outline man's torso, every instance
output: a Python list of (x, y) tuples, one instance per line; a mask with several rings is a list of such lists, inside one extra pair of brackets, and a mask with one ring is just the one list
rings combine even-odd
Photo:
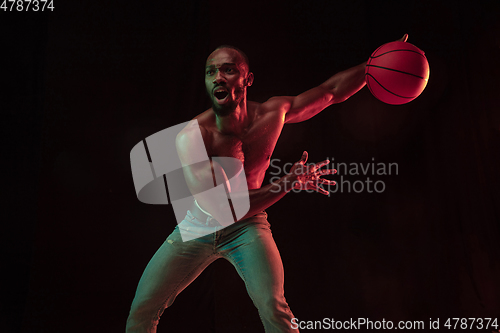
[(271, 100), (262, 104), (248, 101), (247, 110), (250, 121), (244, 132), (240, 135), (224, 134), (219, 131), (215, 123), (215, 113), (210, 109), (196, 117), (200, 125), (203, 129), (202, 134), (206, 149), (209, 157), (217, 156), (222, 157), (231, 157), (236, 158), (243, 163), (249, 189), (255, 189), (260, 187), (263, 181), (266, 171), (269, 166), (271, 156), (282, 130), (285, 118), (279, 104)]

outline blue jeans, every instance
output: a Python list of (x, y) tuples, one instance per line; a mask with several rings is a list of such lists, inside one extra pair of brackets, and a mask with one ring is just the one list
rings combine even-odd
[[(163, 311), (173, 303), (177, 295), (196, 279), (209, 264), (219, 258), (224, 258), (233, 264), (246, 286), (247, 291), (258, 311), (266, 333), (299, 332), (291, 328), (291, 321), (294, 317), (284, 297), (284, 275), (282, 261), (271, 232), (266, 213), (262, 212), (250, 218), (235, 223), (225, 228), (209, 226), (196, 218), (188, 211), (187, 216), (174, 230), (155, 254), (147, 266), (139, 282), (127, 322), (127, 332), (154, 333)], [(213, 233), (186, 242), (182, 241), (180, 231), (196, 233), (205, 231), (212, 227)]]

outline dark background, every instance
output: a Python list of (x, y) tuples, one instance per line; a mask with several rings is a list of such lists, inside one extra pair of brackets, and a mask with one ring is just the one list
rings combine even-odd
[[(409, 41), (425, 51), (431, 67), (429, 85), (419, 98), (403, 106), (385, 105), (374, 98), (366, 88), (342, 104), (332, 106), (308, 122), (286, 126), (273, 156), (282, 163), (298, 161), (304, 149), (309, 151), (311, 162), (333, 157), (336, 162), (366, 162), (398, 163), (398, 175), (371, 177), (385, 183), (384, 193), (337, 193), (329, 197), (311, 193), (290, 194), (267, 211), (285, 267), (285, 295), (295, 315), (302, 320), (366, 318), (373, 320), (441, 320), (441, 329), (447, 317), (500, 317), (500, 174), (500, 112), (499, 85), (500, 33), (498, 1), (341, 1), (221, 2), (141, 2), (137, 1), (73, 2), (54, 1), (54, 12), (1, 12), (1, 88), (3, 189), (2, 204), (0, 314), (1, 332), (123, 332), (130, 304), (144, 266), (176, 224), (171, 206), (145, 205), (136, 199), (128, 155), (135, 144), (153, 133), (188, 120), (209, 107), (204, 90), (203, 69), (206, 56), (219, 44), (233, 44), (247, 52), (256, 83), (249, 89), (249, 99), (262, 102), (275, 95), (295, 95), (321, 83), (334, 73), (365, 61), (373, 50), (408, 33)], [(207, 269), (164, 313), (157, 332), (262, 332), (261, 322), (238, 276), (229, 263), (219, 260)], [(366, 176), (345, 176), (352, 182)]]

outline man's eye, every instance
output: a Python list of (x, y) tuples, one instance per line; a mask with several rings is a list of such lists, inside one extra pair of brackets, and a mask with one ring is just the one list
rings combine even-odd
[(227, 68), (226, 71), (228, 73), (233, 73), (234, 71), (234, 69), (232, 68)]
[(210, 70), (205, 73), (208, 75), (213, 75), (214, 72), (211, 70)]

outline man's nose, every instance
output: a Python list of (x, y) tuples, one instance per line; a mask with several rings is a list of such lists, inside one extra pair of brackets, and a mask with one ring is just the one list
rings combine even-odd
[(218, 83), (225, 82), (225, 78), (224, 77), (219, 70), (217, 70), (213, 80), (213, 83)]

